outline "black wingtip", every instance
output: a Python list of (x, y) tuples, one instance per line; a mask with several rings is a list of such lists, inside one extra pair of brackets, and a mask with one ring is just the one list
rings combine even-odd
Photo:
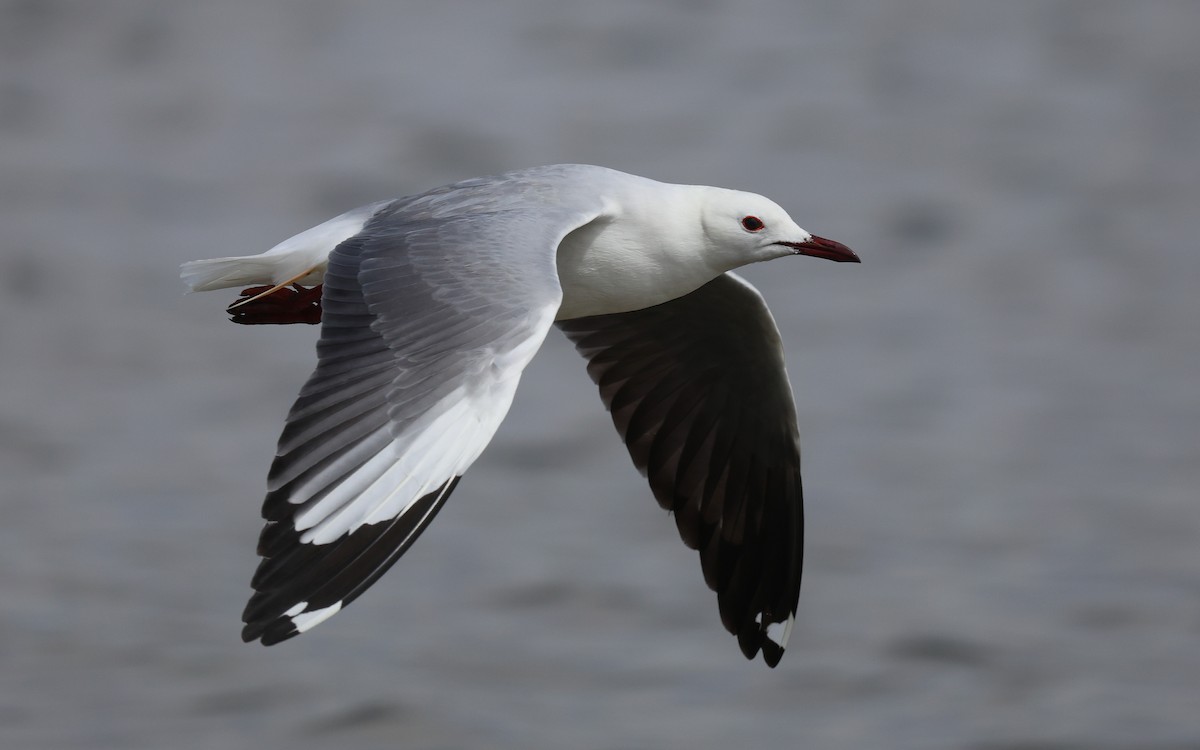
[[(263, 616), (253, 617), (245, 613), (242, 617), (241, 641), (247, 643), (251, 643), (262, 640), (263, 646), (272, 646), (300, 635), (300, 631), (290, 617), (284, 616)], [(246, 607), (247, 613), (253, 605), (253, 600), (250, 606)]]
[(289, 620), (280, 619), (267, 628), (260, 639), (263, 646), (271, 646), (296, 637), (300, 631), (296, 629)]
[[(315, 544), (301, 541), (302, 535), (291, 522), (269, 522), (262, 535), (274, 557), (264, 557), (254, 577), (255, 589), (242, 614), (243, 623), (242, 638), (245, 643), (260, 640), (265, 647), (293, 638), (331, 616), (353, 601), (393, 565), (439, 511), (462, 477), (454, 475), (436, 490), (419, 498), (401, 515), (390, 522), (363, 525), (329, 544)], [(297, 617), (305, 617), (298, 625)]]
[(779, 663), (786, 649), (764, 637), (760, 643), (760, 647), (763, 659), (768, 667), (774, 669)]
[(245, 622), (241, 635), (243, 642), (248, 643), (260, 641), (263, 646), (271, 646), (295, 637), (301, 633), (289, 617), (277, 617)]
[(739, 647), (745, 657), (750, 660), (755, 659), (760, 653), (765, 664), (773, 669), (779, 664), (785, 651), (785, 646), (773, 641), (765, 630), (755, 623), (750, 623), (736, 634)]

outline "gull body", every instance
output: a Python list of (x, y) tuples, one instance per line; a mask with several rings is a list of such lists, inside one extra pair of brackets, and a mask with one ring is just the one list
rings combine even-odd
[(318, 365), (290, 412), (268, 480), (256, 591), (245, 611), (244, 638), (270, 644), (300, 634), (336, 613), (384, 573), (426, 527), (507, 414), (522, 371), (556, 321), (585, 357), (616, 426), (660, 504), (674, 512), (683, 541), (700, 552), (706, 582), (717, 591), (722, 620), (749, 658), (760, 652), (772, 667), (779, 661), (794, 619), (802, 566), (803, 518), (795, 414), (775, 324), (755, 289), (728, 271), (747, 264), (798, 254), (857, 262), (849, 248), (804, 231), (775, 202), (752, 193), (705, 186), (667, 184), (591, 165), (553, 165), (460, 182), (414, 196), (362, 206), (289, 239), (262, 254), (185, 263), (181, 276), (194, 291), (263, 284), (265, 289), (242, 301), (247, 311), (268, 303), (290, 283), (321, 283)]

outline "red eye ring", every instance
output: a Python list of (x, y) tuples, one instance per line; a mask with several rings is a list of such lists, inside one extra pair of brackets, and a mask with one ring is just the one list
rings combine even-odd
[(750, 215), (742, 218), (740, 224), (746, 230), (752, 232), (758, 232), (765, 228), (765, 224), (758, 217)]

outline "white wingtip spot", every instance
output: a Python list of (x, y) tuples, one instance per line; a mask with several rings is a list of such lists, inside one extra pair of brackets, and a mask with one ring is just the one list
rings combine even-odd
[(304, 602), (289, 609), (283, 614), (291, 618), (293, 625), (299, 633), (303, 633), (336, 614), (342, 607), (343, 602), (339, 601), (328, 607), (311, 611), (303, 611), (308, 602)]
[(787, 643), (790, 637), (795, 618), (794, 613), (791, 613), (785, 623), (769, 623), (766, 629), (766, 633), (767, 637), (778, 645), (782, 649), (786, 648)]
[(299, 614), (304, 611), (307, 606), (307, 601), (303, 601), (295, 605), (284, 612), (284, 616), (291, 617)]

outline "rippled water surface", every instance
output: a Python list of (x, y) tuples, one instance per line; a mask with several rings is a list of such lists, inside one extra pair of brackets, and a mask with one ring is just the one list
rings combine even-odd
[[(1186, 2), (561, 2), (554, 0), (448, 3), (131, 2), (4, 2), (0, 7), (0, 469), (5, 523), (0, 524), (0, 740), (9, 748), (608, 748), (731, 747), (1175, 750), (1200, 747), (1200, 53), (1200, 5)], [(750, 270), (781, 326), (802, 423), (809, 532), (805, 588), (792, 646), (778, 670), (745, 661), (722, 628), (696, 562), (630, 465), (572, 348), (555, 332), (530, 368), (507, 423), (432, 527), (394, 570), (353, 607), (306, 636), (270, 650), (240, 643), (238, 616), (248, 592), (265, 473), (284, 413), (312, 363), (313, 328), (245, 329), (224, 322), (225, 293), (183, 296), (176, 266), (191, 258), (257, 252), (344, 209), (474, 175), (559, 160), (599, 163), (661, 179), (756, 189), (788, 207), (803, 226), (854, 247), (865, 261), (857, 267), (799, 259)]]

